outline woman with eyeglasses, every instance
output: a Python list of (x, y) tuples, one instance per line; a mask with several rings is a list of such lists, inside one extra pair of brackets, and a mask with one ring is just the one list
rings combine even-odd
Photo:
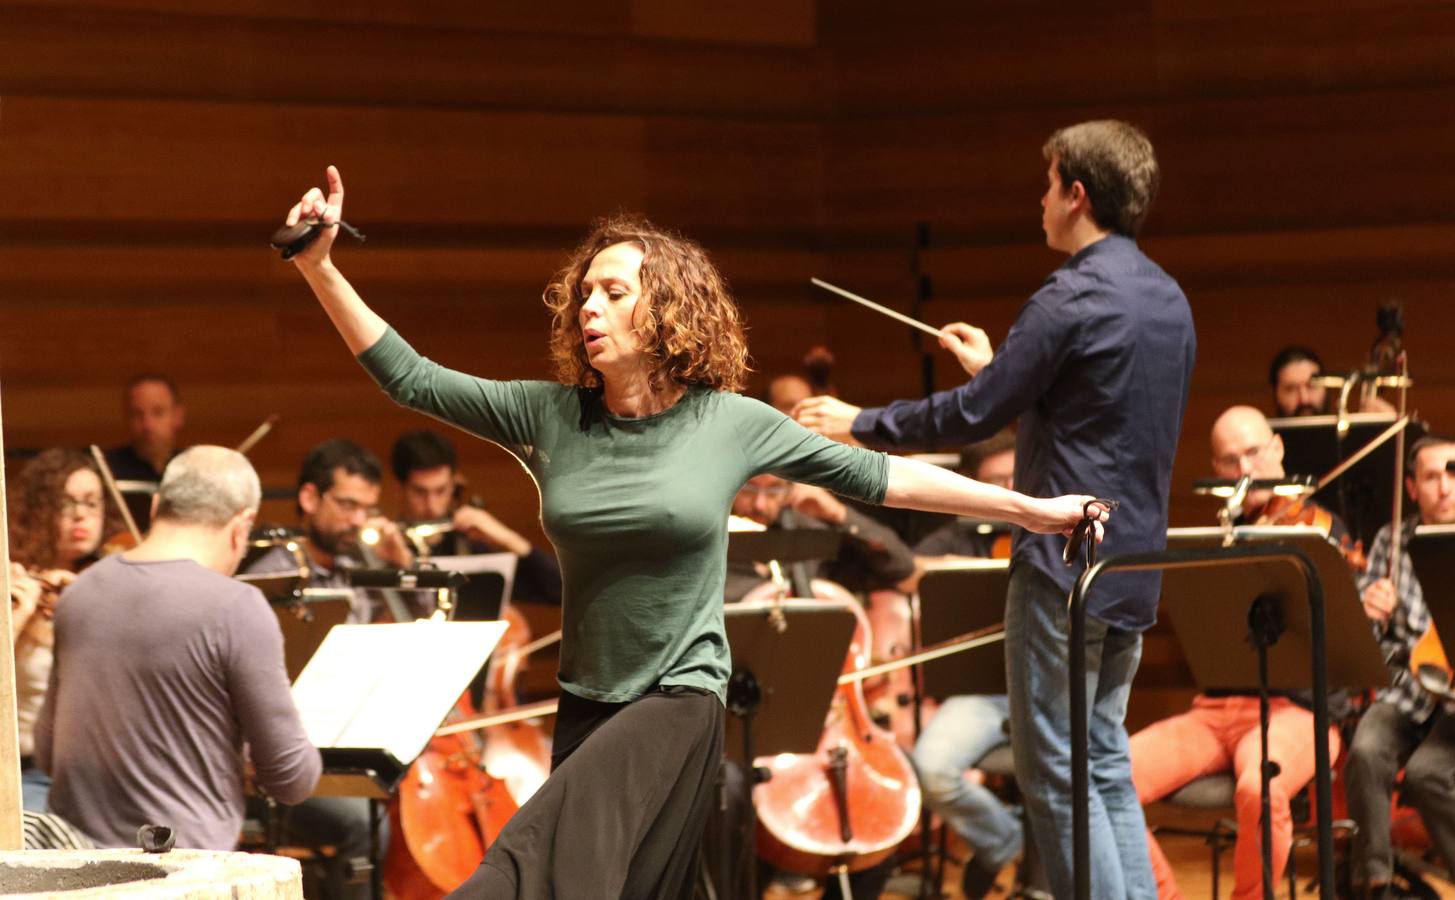
[(100, 476), (90, 456), (70, 448), (51, 448), (34, 457), (9, 485), (9, 529), (11, 560), (12, 633), (15, 662), (20, 753), (22, 757), (23, 808), (39, 812), (45, 811), (51, 779), (32, 762), (34, 721), (44, 700), (52, 662), (54, 607), (63, 590), (86, 565), (95, 560), (104, 536), (121, 530), (120, 514), (105, 501)]
[(345, 195), (339, 172), (328, 167), (328, 194), (313, 188), (288, 213), (287, 226), (312, 219), (324, 223), (316, 240), (293, 259), (349, 348), (394, 400), (503, 446), (526, 466), (540, 488), (543, 527), (557, 549), (564, 581), (559, 704), (550, 779), (501, 831), (479, 868), (453, 897), (686, 898), (719, 763), (730, 657), (722, 617), (728, 514), (734, 494), (748, 479), (766, 472), (876, 503), (1009, 520), (1040, 532), (1068, 532), (1081, 521), (1089, 497), (1031, 498), (928, 466), (841, 444), (813, 434), (771, 407), (741, 395), (748, 352), (738, 310), (720, 274), (699, 246), (637, 218), (599, 222), (546, 288), (544, 300), (553, 317), (550, 346), (558, 381), (492, 381), (448, 370), (420, 356), (361, 299), (329, 258)]

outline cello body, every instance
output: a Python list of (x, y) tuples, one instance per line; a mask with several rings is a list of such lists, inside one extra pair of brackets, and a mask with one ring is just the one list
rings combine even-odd
[[(754, 788), (754, 802), (758, 816), (757, 850), (762, 858), (785, 870), (822, 876), (841, 866), (853, 872), (871, 867), (888, 857), (913, 830), (920, 816), (921, 792), (910, 761), (891, 733), (874, 722), (858, 681), (837, 688), (816, 752), (759, 758), (756, 763), (771, 772), (770, 779)], [(832, 583), (814, 581), (815, 595), (851, 602), (859, 622), (842, 670), (851, 673), (870, 664), (871, 633), (867, 617), (846, 591)]]

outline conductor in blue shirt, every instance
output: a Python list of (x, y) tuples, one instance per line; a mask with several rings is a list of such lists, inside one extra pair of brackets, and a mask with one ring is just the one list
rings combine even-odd
[[(1018, 419), (1014, 483), (1033, 496), (1088, 493), (1122, 502), (1100, 551), (1105, 556), (1165, 549), (1170, 478), (1195, 355), (1195, 337), (1189, 304), (1177, 283), (1139, 249), (1134, 239), (1157, 192), (1161, 175), (1151, 143), (1143, 132), (1124, 122), (1105, 120), (1077, 124), (1054, 132), (1042, 148), (1047, 167), (1042, 222), (1048, 246), (1069, 257), (1026, 302), (1001, 347), (994, 351), (985, 332), (961, 322), (944, 327), (939, 342), (955, 355), (971, 380), (920, 400), (900, 400), (881, 408), (861, 409), (830, 397), (810, 398), (795, 410), (800, 422), (827, 435), (878, 447), (920, 449), (981, 441)], [(1071, 896), (1073, 882), (1067, 598), (1080, 569), (1062, 564), (1060, 537), (1015, 531), (1005, 622), (1011, 733), (1021, 794), (1056, 897)], [(1160, 584), (1158, 573), (1122, 573), (1102, 579), (1088, 598), (1087, 683), (1090, 694), (1091, 876), (1094, 897), (1155, 897), (1142, 815), (1132, 783), (1124, 712), (1141, 653), (1141, 633), (1154, 623)]]

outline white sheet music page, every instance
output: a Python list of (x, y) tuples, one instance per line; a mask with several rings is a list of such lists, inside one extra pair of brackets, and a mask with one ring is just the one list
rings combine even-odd
[(403, 624), (342, 625), (333, 628), (293, 684), (292, 693), (308, 736), (316, 747), (382, 749), (404, 764), (414, 761), (488, 657), (507, 627), (505, 622), (438, 622), (422, 620)]

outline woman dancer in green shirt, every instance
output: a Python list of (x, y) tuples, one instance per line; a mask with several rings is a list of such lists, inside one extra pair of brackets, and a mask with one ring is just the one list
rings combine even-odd
[[(563, 575), (563, 621), (559, 680), (563, 690), (553, 740), (553, 775), (492, 844), (479, 870), (452, 897), (675, 898), (691, 896), (691, 873), (719, 760), (729, 657), (722, 617), (728, 511), (739, 486), (758, 474), (771, 473), (873, 503), (1011, 521), (1037, 532), (1068, 532), (1081, 520), (1088, 495), (1037, 499), (954, 475), (938, 468), (828, 441), (757, 401), (742, 397), (747, 351), (738, 312), (723, 280), (700, 246), (634, 218), (600, 222), (545, 291), (554, 319), (550, 342), (559, 381), (491, 381), (448, 370), (422, 357), (364, 303), (329, 258), (337, 228), (327, 227), (294, 261), (350, 349), (392, 399), (507, 448), (530, 471), (541, 491), (543, 527), (556, 549)], [(344, 190), (337, 168), (328, 167), (328, 195), (314, 187), (288, 213), (287, 225), (314, 218), (330, 225), (341, 219)]]

